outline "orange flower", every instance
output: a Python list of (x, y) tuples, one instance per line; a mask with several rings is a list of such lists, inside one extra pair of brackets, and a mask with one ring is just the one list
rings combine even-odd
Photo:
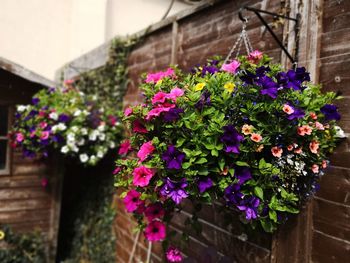
[(303, 153), (302, 152), (302, 147), (296, 149), (295, 148), (294, 153), (299, 154)]
[(311, 135), (312, 129), (313, 128), (308, 125), (304, 125), (302, 126), (297, 128), (297, 131), (300, 136), (309, 135)]
[(309, 114), (312, 119), (316, 120), (317, 119), (317, 115), (313, 112), (309, 112), (311, 113)]
[(322, 162), (322, 167), (323, 169), (327, 168), (327, 162), (328, 161), (324, 160)]
[(262, 140), (262, 136), (261, 135), (256, 133), (252, 133), (250, 138), (251, 138), (252, 141), (256, 142), (260, 142)]
[(277, 146), (276, 146), (272, 148), (271, 149), (272, 154), (275, 158), (276, 157), (280, 158), (283, 152), (283, 149)]
[(292, 146), (294, 145), (288, 145), (287, 148), (288, 151), (292, 151), (294, 147)]
[(312, 141), (309, 145), (310, 151), (315, 154), (319, 153), (318, 152), (319, 146), (319, 142), (315, 141)]
[(252, 125), (244, 124), (242, 128), (242, 133), (245, 135), (251, 134), (253, 130), (254, 127)]

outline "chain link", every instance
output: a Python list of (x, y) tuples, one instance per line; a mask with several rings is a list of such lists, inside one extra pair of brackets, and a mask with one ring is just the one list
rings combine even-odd
[[(226, 58), (225, 57), (224, 64), (225, 64), (229, 61), (232, 55), (235, 51), (236, 50), (236, 58), (239, 56), (241, 47), (242, 46), (242, 42), (244, 42), (247, 54), (248, 54), (253, 51), (253, 49), (249, 38), (247, 33), (246, 28), (247, 21), (245, 21), (242, 26), (242, 30), (238, 38), (234, 44)], [(235, 49), (237, 48), (237, 50)]]

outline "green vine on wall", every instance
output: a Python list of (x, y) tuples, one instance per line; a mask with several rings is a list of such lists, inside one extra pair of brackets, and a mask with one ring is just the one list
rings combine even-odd
[(105, 65), (99, 68), (81, 74), (75, 83), (75, 87), (87, 94), (92, 94), (97, 96), (100, 101), (107, 104), (112, 107), (119, 106), (122, 102), (126, 89), (128, 81), (127, 74), (127, 57), (137, 40), (133, 38), (122, 40), (117, 38), (112, 40), (109, 52), (109, 57)]

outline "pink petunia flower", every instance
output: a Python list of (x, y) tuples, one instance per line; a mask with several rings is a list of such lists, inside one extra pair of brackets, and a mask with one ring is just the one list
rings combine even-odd
[(133, 109), (129, 107), (127, 107), (124, 111), (124, 116), (129, 116), (133, 113)]
[(152, 141), (151, 141), (144, 143), (140, 148), (140, 149), (137, 154), (137, 156), (140, 160), (142, 163), (155, 149), (156, 148), (152, 145)]
[(24, 139), (24, 135), (23, 134), (19, 132), (19, 133), (16, 134), (16, 141), (18, 142), (22, 142)]
[(167, 98), (171, 99), (173, 102), (177, 102), (176, 101), (177, 98), (182, 96), (184, 95), (184, 91), (181, 89), (177, 87), (173, 88), (167, 96)]
[(113, 175), (116, 175), (123, 169), (119, 166), (115, 168), (113, 172)]
[(46, 188), (48, 184), (48, 179), (46, 178), (42, 178), (41, 181), (41, 186), (44, 188)]
[(316, 129), (320, 130), (324, 130), (325, 129), (322, 123), (321, 123), (317, 121), (316, 120), (315, 125)]
[(148, 185), (151, 179), (154, 175), (154, 171), (151, 169), (144, 166), (140, 166), (140, 167), (135, 168), (133, 172), (133, 184), (136, 186), (144, 187)]
[(311, 168), (314, 174), (315, 173), (319, 173), (319, 166), (317, 164), (313, 164)]
[(148, 131), (145, 126), (140, 122), (142, 121), (136, 120), (133, 123), (133, 132), (138, 133), (144, 133), (142, 134), (148, 133)]
[(167, 249), (166, 253), (166, 257), (169, 262), (181, 262), (183, 259), (183, 257), (179, 249), (176, 248), (172, 246), (171, 246)]
[(273, 147), (272, 146), (271, 151), (273, 156), (276, 157), (280, 158), (283, 152), (283, 149), (277, 146)]
[(255, 50), (253, 51), (249, 54), (247, 59), (252, 63), (256, 64), (262, 59), (263, 55), (263, 53), (258, 50)]
[(231, 63), (227, 64), (223, 64), (221, 68), (221, 70), (234, 74), (236, 73), (238, 68), (239, 68), (240, 64), (240, 62), (236, 60), (233, 60)]
[(164, 103), (167, 98), (168, 98), (168, 94), (164, 92), (160, 91), (161, 92), (156, 93), (152, 99), (152, 104), (160, 103)]
[(158, 203), (151, 204), (145, 209), (145, 213), (144, 211), (146, 217), (149, 222), (153, 221), (155, 219), (160, 219), (164, 216), (165, 212), (163, 208), (161, 203), (160, 202), (156, 202)]
[(43, 111), (39, 111), (38, 115), (41, 117), (45, 117), (46, 113)]
[(39, 125), (40, 128), (43, 129), (47, 127), (47, 123), (45, 122), (40, 122)]
[(41, 140), (45, 140), (49, 138), (49, 133), (50, 135), (49, 131), (44, 131), (42, 132), (41, 133), (40, 138)]
[(151, 242), (164, 240), (166, 236), (166, 228), (164, 224), (162, 222), (158, 221), (151, 221), (147, 226), (144, 232), (144, 234), (147, 240), (151, 241)]
[(294, 113), (294, 111), (293, 107), (289, 106), (291, 105), (285, 104), (283, 106), (283, 111), (289, 115)]
[(309, 144), (309, 148), (312, 153), (317, 154), (318, 152), (319, 146), (319, 142), (315, 141), (313, 141)]
[(125, 141), (121, 143), (118, 153), (120, 155), (124, 155), (128, 154), (128, 152), (132, 149), (131, 146), (130, 142), (129, 140), (125, 140)]
[(165, 103), (161, 105), (160, 106), (149, 111), (146, 117), (146, 120), (149, 120), (153, 118), (153, 117), (157, 117), (163, 112), (167, 112), (171, 109), (175, 107), (175, 104), (169, 104)]
[(134, 212), (137, 209), (140, 204), (142, 204), (142, 200), (140, 200), (140, 198), (141, 194), (135, 190), (134, 191), (133, 189), (129, 191), (123, 200), (123, 202), (126, 208), (127, 212), (132, 213), (130, 212)]
[(317, 119), (317, 115), (313, 112), (309, 112), (311, 113), (309, 114), (312, 119), (315, 120)]
[(166, 71), (162, 71), (154, 73), (149, 73), (146, 78), (145, 82), (148, 83), (155, 83), (162, 79), (166, 77), (170, 77), (175, 76), (175, 72), (174, 69), (170, 68), (169, 67)]

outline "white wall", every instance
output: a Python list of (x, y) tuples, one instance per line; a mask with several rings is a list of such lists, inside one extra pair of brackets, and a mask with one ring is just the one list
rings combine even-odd
[[(166, 11), (172, 0), (0, 0), (0, 56), (19, 64), (53, 81), (55, 71), (66, 63), (96, 47), (115, 36), (131, 34), (145, 28), (152, 23), (158, 22)], [(169, 15), (189, 7), (189, 6), (176, 1)]]

